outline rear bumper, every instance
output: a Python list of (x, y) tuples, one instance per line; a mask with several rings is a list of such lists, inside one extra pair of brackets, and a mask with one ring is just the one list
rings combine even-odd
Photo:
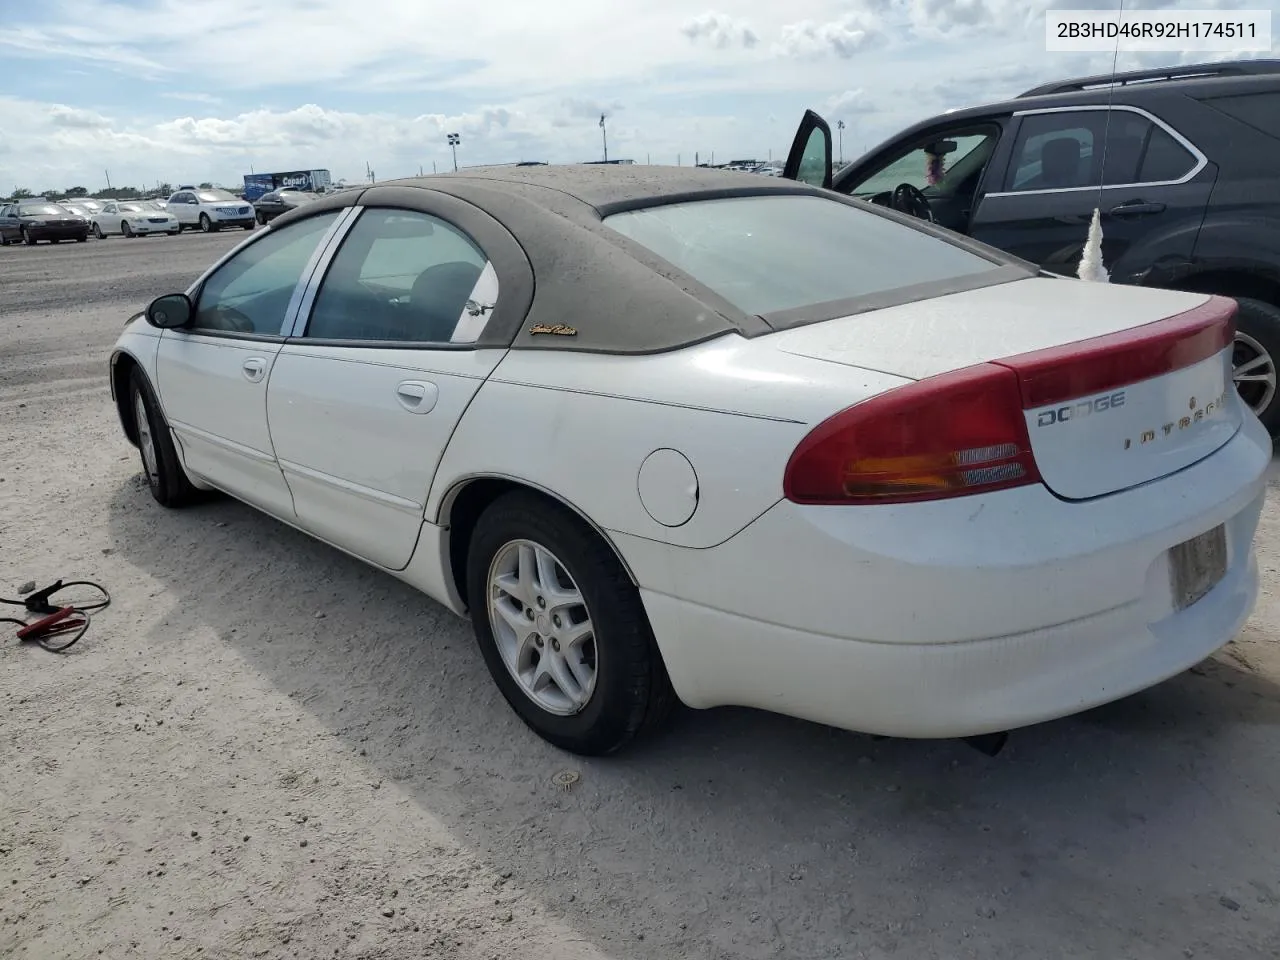
[[(850, 729), (906, 737), (952, 737), (1009, 729), (1070, 714), (1159, 683), (1210, 655), (1236, 635), (1257, 602), (1258, 574), (1252, 543), (1263, 505), (1271, 444), (1265, 430), (1251, 416), (1236, 437), (1206, 460), (1145, 487), (1089, 502), (1067, 504), (1038, 486), (934, 504), (858, 508), (802, 507), (783, 501), (731, 540), (709, 550), (685, 550), (620, 536), (618, 544), (636, 577), (671, 679), (682, 700), (695, 707), (735, 704), (766, 709)], [(1226, 576), (1196, 605), (1175, 613), (1169, 585), (1168, 548), (1222, 523), (1227, 529), (1229, 563)]]

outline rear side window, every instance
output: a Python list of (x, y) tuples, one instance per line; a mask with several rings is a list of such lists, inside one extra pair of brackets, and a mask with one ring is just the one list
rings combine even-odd
[(1280, 92), (1268, 92), (1252, 94), (1210, 98), (1204, 98), (1202, 102), (1270, 136), (1280, 139)]
[(1146, 117), (1128, 110), (1115, 109), (1110, 112), (1103, 110), (1060, 111), (1028, 115), (1023, 119), (1014, 148), (1014, 160), (1007, 178), (1005, 191), (1062, 190), (1145, 183), (1162, 183), (1180, 180), (1195, 168), (1197, 158), (1162, 127)]
[(705, 200), (646, 208), (611, 215), (603, 221), (611, 228), (652, 251), (747, 314), (763, 315), (817, 304), (867, 297), (921, 284), (959, 279), (999, 269), (1000, 265), (949, 242), (849, 204), (812, 196), (780, 195)]

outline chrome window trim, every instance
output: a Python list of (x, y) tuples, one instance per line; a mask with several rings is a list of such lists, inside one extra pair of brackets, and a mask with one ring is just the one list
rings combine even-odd
[(366, 208), (362, 205), (357, 204), (346, 209), (346, 216), (340, 218), (328, 236), (317, 248), (318, 254), (304, 285), (300, 288), (301, 294), (296, 311), (281, 334), (290, 338), (302, 337), (320, 287), (329, 267), (337, 253), (342, 241)]
[(1196, 161), (1192, 169), (1180, 179), (1172, 180), (1040, 189), (1032, 190), (1009, 190), (988, 192), (985, 197), (989, 198), (1013, 196), (1031, 196), (1077, 192), (1095, 192), (1100, 189), (1109, 190), (1181, 185), (1194, 179), (1208, 164), (1208, 159), (1196, 145), (1163, 120), (1146, 110), (1135, 106), (1117, 104), (1112, 106), (1102, 105), (1089, 105), (1030, 109), (1014, 112), (1012, 116), (1017, 117), (1059, 113), (1098, 112), (1110, 110), (1130, 112), (1142, 116), (1162, 129), (1192, 154)]
[(296, 327), (299, 314), (317, 268), (323, 262), (327, 263), (326, 255), (337, 237), (345, 235), (347, 226), (354, 218), (353, 213), (358, 207), (341, 208), (338, 216), (317, 244), (301, 273), (282, 322), (280, 335), (286, 337), (292, 336), (291, 331)]

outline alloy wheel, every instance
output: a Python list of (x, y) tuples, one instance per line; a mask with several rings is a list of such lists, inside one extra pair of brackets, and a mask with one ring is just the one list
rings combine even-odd
[(134, 399), (135, 424), (138, 436), (138, 444), (149, 484), (154, 488), (159, 484), (159, 470), (157, 453), (144, 398), (140, 392), (136, 392)]
[(497, 551), (489, 567), (488, 608), (493, 635), (501, 659), (523, 693), (542, 709), (557, 716), (571, 716), (581, 711), (589, 702), (596, 687), (597, 663), (594, 625), (582, 593), (559, 559), (547, 548), (530, 540), (511, 540)]
[(1261, 415), (1270, 405), (1276, 397), (1278, 380), (1275, 362), (1269, 353), (1256, 338), (1237, 330), (1233, 346), (1232, 363), (1232, 375), (1235, 386), (1241, 397), (1257, 415)]

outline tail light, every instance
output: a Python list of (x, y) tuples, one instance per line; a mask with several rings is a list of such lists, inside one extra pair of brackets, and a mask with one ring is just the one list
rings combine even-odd
[(1233, 342), (1237, 303), (1216, 295), (1194, 309), (1165, 319), (1094, 338), (980, 364), (899, 387), (841, 411), (815, 427), (792, 453), (784, 475), (784, 496), (793, 502), (811, 504), (908, 503), (988, 492), (1040, 482), (1040, 475), (1031, 448), (1025, 411), (1088, 396), (1172, 372), (1219, 353)]
[(900, 387), (841, 411), (817, 426), (793, 452), (784, 476), (784, 494), (790, 501), (812, 504), (904, 503), (994, 491), (1039, 482), (1040, 476), (1032, 453), (1021, 399), (1019, 378), (1013, 370), (993, 364), (981, 364)]

